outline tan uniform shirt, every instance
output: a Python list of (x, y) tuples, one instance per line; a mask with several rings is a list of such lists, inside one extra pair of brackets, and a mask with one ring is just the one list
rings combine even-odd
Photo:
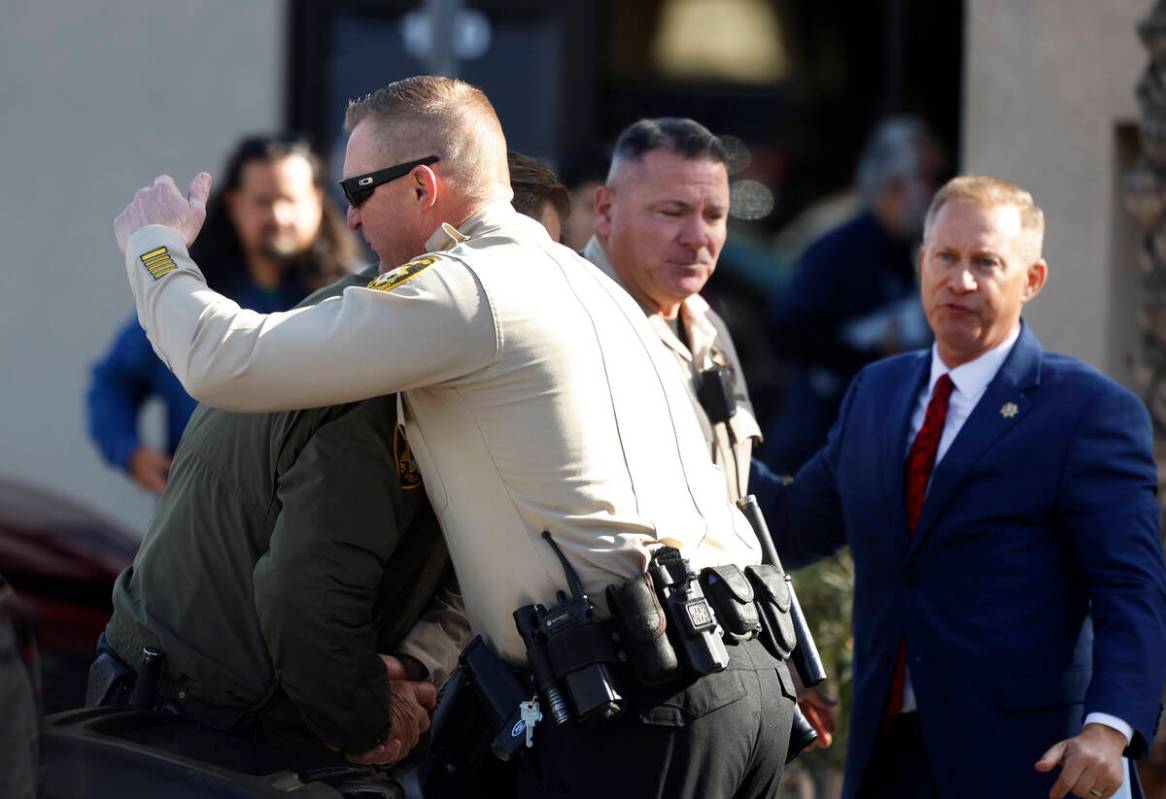
[(525, 658), (511, 613), (531, 601), (553, 605), (556, 590), (567, 590), (562, 567), (540, 534), (549, 529), (577, 570), (601, 613), (605, 613), (604, 586), (642, 572), (652, 549), (665, 543), (679, 547), (695, 566), (760, 562), (759, 546), (745, 518), (727, 501), (688, 398), (671, 370), (676, 369), (637, 305), (618, 285), (570, 250), (551, 241), (543, 227), (498, 201), (463, 222), (461, 233), (446, 225), (428, 243), (437, 251), (312, 307), (268, 315), (256, 314), (209, 290), (175, 230), (150, 225), (131, 236), (125, 258), (141, 321), (158, 353), (196, 399), (239, 411), (266, 411), (343, 402), (401, 391), (408, 438), (445, 534), (472, 626), (514, 662)]
[[(666, 319), (644, 307), (650, 325), (673, 356), (703, 432), (713, 462), (722, 469), (729, 496), (735, 501), (748, 493), (749, 470), (753, 449), (761, 440), (761, 433), (748, 394), (742, 367), (726, 325), (699, 294), (693, 294), (681, 304), (679, 315), (688, 339), (688, 345), (681, 341)], [(737, 410), (726, 424), (713, 424), (700, 404), (697, 392), (702, 371), (720, 365), (731, 366), (734, 376), (734, 393)], [(582, 255), (619, 283), (619, 277), (598, 240), (592, 237)]]

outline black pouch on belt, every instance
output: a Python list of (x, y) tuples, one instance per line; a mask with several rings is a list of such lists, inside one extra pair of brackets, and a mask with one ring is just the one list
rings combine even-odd
[(772, 564), (748, 565), (744, 571), (754, 589), (756, 605), (760, 613), (763, 629), (761, 635), (762, 641), (772, 655), (782, 660), (788, 659), (796, 644), (794, 625), (790, 614), (791, 602), (789, 587), (783, 572)]
[(676, 652), (666, 633), (666, 615), (660, 603), (650, 576), (643, 574), (624, 582), (610, 585), (606, 589), (608, 600), (621, 635), (622, 646), (639, 681), (646, 686), (660, 685), (678, 676), (680, 670)]
[(758, 609), (754, 601), (754, 592), (748, 580), (738, 567), (731, 565), (708, 567), (700, 572), (700, 581), (706, 597), (712, 605), (718, 620), (728, 637), (736, 641), (750, 640), (760, 634), (761, 628)]

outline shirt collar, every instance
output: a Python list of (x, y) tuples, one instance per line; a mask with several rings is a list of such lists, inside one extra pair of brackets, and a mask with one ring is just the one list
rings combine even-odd
[(448, 222), (443, 222), (426, 242), (427, 252), (436, 252), (450, 249), (488, 230), (511, 222), (520, 215), (514, 209), (509, 200), (498, 200), (484, 206), (455, 227)]
[(593, 264), (618, 283), (622, 284), (611, 262), (602, 246), (599, 242), (596, 236), (593, 235), (585, 246), (581, 253), (584, 258)]
[(1021, 328), (1019, 324), (1004, 341), (976, 358), (953, 369), (949, 369), (938, 354), (937, 343), (932, 345), (931, 370), (928, 391), (929, 397), (939, 379), (945, 373), (949, 374), (956, 390), (966, 397), (974, 401), (983, 394), (1000, 369), (1019, 336)]

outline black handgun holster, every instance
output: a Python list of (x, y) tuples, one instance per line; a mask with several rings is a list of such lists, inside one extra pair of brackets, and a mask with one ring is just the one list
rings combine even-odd
[(426, 759), (437, 761), (440, 766), (430, 778), (440, 783), (463, 784), (468, 781), (468, 776), (491, 758), (490, 743), (496, 732), (495, 723), (476, 691), (470, 684), (465, 667), (455, 670), (442, 689), (441, 696), (433, 715), (431, 740)]
[(100, 652), (89, 670), (87, 689), (84, 703), (85, 707), (123, 707), (128, 705), (136, 678), (136, 673), (128, 664), (108, 652)]

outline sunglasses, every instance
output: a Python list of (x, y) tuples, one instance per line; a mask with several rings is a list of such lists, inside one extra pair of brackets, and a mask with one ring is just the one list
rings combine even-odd
[(417, 166), (429, 165), (441, 160), (438, 156), (432, 155), (427, 157), (342, 180), (339, 184), (350, 206), (356, 208), (366, 201), (374, 192), (379, 185), (392, 181), (409, 173)]

